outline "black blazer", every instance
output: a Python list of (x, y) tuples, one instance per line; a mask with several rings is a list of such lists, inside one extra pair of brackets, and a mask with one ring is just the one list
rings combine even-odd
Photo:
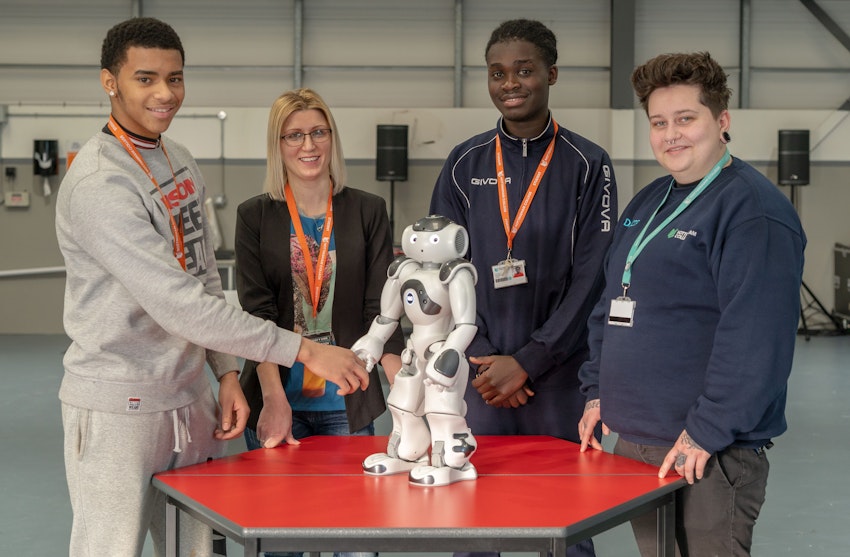
[[(387, 276), (387, 269), (393, 259), (391, 234), (385, 201), (379, 196), (351, 188), (345, 188), (333, 197), (334, 228), (337, 262), (334, 304), (332, 310), (332, 328), (337, 344), (347, 348), (368, 331), (371, 322), (380, 312), (380, 298)], [(240, 303), (245, 310), (256, 316), (273, 321), (280, 327), (292, 330), (294, 325), (293, 289), (290, 262), (290, 231), (291, 219), (285, 202), (271, 199), (267, 194), (261, 194), (242, 203), (238, 206), (235, 239), (235, 278)], [(372, 373), (367, 391), (358, 391), (345, 397), (349, 427), (352, 432), (363, 428), (385, 411), (386, 406), (377, 373)], [(256, 370), (257, 362), (247, 360), (239, 380), (251, 409), (248, 426), (255, 430), (262, 405), (262, 394)], [(385, 353), (400, 354), (405, 346), (400, 326), (385, 347)], [(285, 384), (290, 369), (280, 365), (281, 381)]]

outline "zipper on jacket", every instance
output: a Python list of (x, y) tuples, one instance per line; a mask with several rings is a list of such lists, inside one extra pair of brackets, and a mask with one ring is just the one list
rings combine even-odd
[(522, 156), (523, 158), (527, 158), (527, 148), (528, 140), (524, 137), (522, 140)]

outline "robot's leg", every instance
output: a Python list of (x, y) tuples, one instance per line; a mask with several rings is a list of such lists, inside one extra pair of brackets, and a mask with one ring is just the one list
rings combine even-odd
[(424, 412), (431, 430), (432, 445), (430, 466), (420, 466), (410, 471), (409, 482), (416, 485), (444, 485), (463, 480), (477, 479), (477, 471), (469, 461), (477, 446), (475, 439), (465, 420), (466, 406), (463, 396), (468, 378), (468, 365), (463, 357), (454, 385), (447, 389), (433, 382), (426, 382)]
[(464, 480), (473, 480), (477, 478), (477, 471), (469, 460), (477, 447), (476, 441), (463, 416), (456, 415), (428, 413), (427, 418), (431, 429), (432, 439), (431, 464), (416, 467), (410, 471), (409, 480), (411, 484), (426, 486), (440, 486)]
[(371, 455), (364, 460), (363, 465), (364, 473), (372, 475), (388, 475), (406, 472), (417, 466), (428, 463), (428, 449), (430, 441), (428, 426), (423, 416), (402, 410), (390, 404), (389, 407), (393, 421), (393, 430), (389, 439), (387, 453), (378, 453)]
[(387, 452), (374, 454), (366, 458), (363, 463), (364, 472), (371, 475), (387, 475), (410, 471), (414, 467), (428, 462), (428, 450), (431, 438), (427, 423), (423, 415), (424, 390), (421, 379), (423, 374), (412, 368), (405, 368), (397, 375), (387, 401), (391, 413), (393, 428), (388, 444)]

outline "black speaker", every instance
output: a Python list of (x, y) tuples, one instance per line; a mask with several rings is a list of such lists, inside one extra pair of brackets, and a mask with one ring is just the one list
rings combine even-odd
[(377, 125), (376, 177), (377, 181), (406, 181), (408, 170), (408, 125)]
[(809, 130), (778, 130), (778, 184), (783, 185), (809, 185), (809, 140), (810, 134)]

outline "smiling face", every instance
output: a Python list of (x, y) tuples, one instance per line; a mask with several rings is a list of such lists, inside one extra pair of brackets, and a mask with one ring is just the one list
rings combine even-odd
[(291, 146), (284, 139), (280, 138), (280, 146), (283, 163), (286, 169), (289, 182), (293, 185), (320, 180), (327, 180), (330, 174), (330, 153), (333, 144), (330, 140), (316, 143), (309, 134), (315, 130), (331, 128), (322, 111), (315, 109), (295, 110), (285, 121), (281, 130), (281, 136), (299, 132), (304, 134), (304, 142), (299, 146)]
[(557, 81), (557, 67), (548, 65), (543, 59), (533, 43), (523, 40), (510, 40), (512, 41), (494, 43), (486, 53), (486, 61), (488, 68), (488, 87), (491, 99), (496, 107), (503, 115), (506, 128), (510, 134), (519, 137), (534, 137), (542, 132), (548, 122), (548, 110), (549, 87)]
[(149, 138), (157, 138), (166, 131), (183, 102), (185, 94), (183, 75), (183, 60), (179, 51), (154, 48), (130, 47), (127, 51), (126, 60), (119, 68), (116, 76), (107, 69), (101, 70), (101, 81), (103, 87), (110, 96), (112, 113), (116, 120), (128, 130), (138, 135)]
[(648, 99), (647, 110), (650, 126), (650, 143), (656, 159), (673, 177), (679, 184), (689, 184), (702, 179), (724, 154), (726, 147), (721, 140), (723, 132), (729, 130), (730, 118), (728, 111), (724, 110), (716, 117), (712, 114), (711, 110), (700, 102), (700, 88), (695, 85), (674, 85), (653, 90)]

